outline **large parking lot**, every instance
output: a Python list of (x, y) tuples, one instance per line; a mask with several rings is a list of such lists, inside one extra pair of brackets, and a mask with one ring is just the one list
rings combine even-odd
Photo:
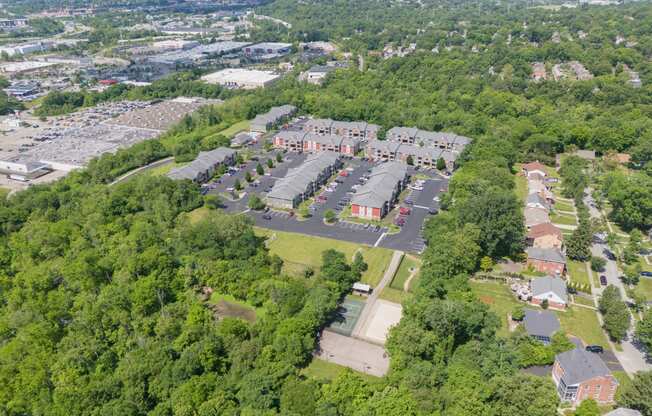
[[(226, 211), (233, 213), (242, 212), (252, 216), (257, 226), (275, 230), (299, 233), (410, 252), (420, 253), (426, 247), (422, 235), (423, 224), (426, 218), (439, 208), (438, 196), (447, 186), (447, 180), (433, 173), (419, 172), (423, 182), (419, 190), (409, 190), (405, 201), (400, 201), (400, 206), (410, 208), (410, 214), (403, 216), (402, 226), (392, 231), (388, 226), (343, 220), (339, 220), (333, 224), (325, 224), (324, 213), (329, 210), (341, 214), (352, 194), (352, 188), (360, 183), (363, 176), (367, 174), (374, 165), (372, 162), (355, 159), (345, 159), (343, 170), (347, 171), (347, 176), (337, 176), (337, 183), (335, 187), (326, 185), (315, 196), (323, 195), (323, 198), (315, 198), (315, 202), (310, 206), (311, 217), (298, 219), (296, 214), (280, 210), (270, 210), (265, 213), (248, 210), (249, 196), (256, 194), (263, 199), (277, 180), (285, 176), (288, 169), (298, 167), (306, 158), (307, 154), (287, 153), (283, 154), (284, 162), (276, 163), (276, 150), (266, 152), (257, 146), (255, 160), (250, 160), (241, 166), (238, 171), (222, 177), (218, 182), (209, 184), (210, 193), (221, 195), (230, 194), (237, 179), (244, 187), (245, 195), (237, 200), (223, 198)], [(244, 178), (248, 170), (255, 177), (254, 184), (248, 185)], [(255, 176), (257, 163), (265, 167), (265, 175)], [(275, 166), (268, 170), (266, 164), (267, 159), (273, 159)], [(394, 209), (388, 214), (391, 219), (397, 215), (398, 209)], [(412, 175), (418, 172), (410, 170)]]

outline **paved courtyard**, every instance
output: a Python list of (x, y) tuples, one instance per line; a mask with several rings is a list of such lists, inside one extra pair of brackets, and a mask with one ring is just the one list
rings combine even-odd
[(320, 359), (350, 368), (354, 370), (379, 377), (385, 376), (389, 368), (389, 357), (383, 347), (364, 341), (332, 332), (328, 330), (324, 330), (320, 337), (319, 348), (314, 355)]
[(391, 328), (399, 322), (402, 316), (402, 305), (381, 299), (378, 299), (373, 305), (369, 318), (364, 324), (362, 328), (362, 337), (373, 342), (384, 344)]

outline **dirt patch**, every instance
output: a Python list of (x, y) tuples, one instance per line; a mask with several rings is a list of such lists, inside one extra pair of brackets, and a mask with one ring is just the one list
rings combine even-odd
[(221, 319), (225, 317), (231, 317), (243, 319), (250, 322), (254, 322), (256, 320), (256, 316), (255, 311), (250, 308), (233, 303), (224, 300), (220, 300), (219, 302), (210, 306), (210, 308), (214, 314), (217, 319)]
[(479, 298), (481, 302), (487, 305), (492, 305), (494, 302), (495, 304), (495, 299), (493, 297), (485, 295), (480, 295)]

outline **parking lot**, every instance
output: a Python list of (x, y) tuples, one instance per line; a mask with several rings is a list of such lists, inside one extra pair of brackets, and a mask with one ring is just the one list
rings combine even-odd
[[(236, 172), (224, 176), (217, 182), (210, 184), (209, 193), (220, 195), (230, 194), (237, 179), (243, 186), (246, 194), (238, 200), (223, 199), (225, 211), (233, 213), (246, 213), (252, 217), (257, 226), (274, 230), (299, 233), (416, 253), (421, 253), (425, 246), (422, 230), (425, 219), (439, 208), (438, 196), (447, 186), (447, 180), (435, 174), (424, 173), (428, 178), (422, 180), (421, 190), (411, 190), (401, 205), (410, 209), (410, 215), (402, 215), (400, 231), (391, 233), (387, 227), (344, 220), (339, 220), (333, 224), (326, 224), (324, 220), (325, 211), (331, 210), (339, 214), (345, 209), (353, 193), (352, 188), (361, 183), (361, 179), (375, 165), (371, 162), (355, 159), (346, 159), (343, 169), (347, 172), (347, 176), (339, 176), (321, 189), (315, 196), (315, 201), (310, 207), (311, 217), (303, 219), (288, 211), (272, 210), (263, 213), (249, 210), (248, 203), (251, 195), (255, 194), (263, 199), (277, 180), (285, 176), (289, 169), (297, 167), (306, 159), (307, 155), (288, 152), (283, 154), (284, 160), (280, 163), (275, 162), (277, 150), (266, 152), (258, 147), (255, 160), (249, 160)], [(244, 180), (247, 171), (257, 178), (252, 185)], [(265, 167), (265, 175), (257, 176), (255, 171), (258, 163)], [(275, 164), (274, 168), (268, 170), (265, 162), (271, 158)], [(392, 218), (399, 214), (396, 207), (388, 215)], [(417, 172), (411, 170), (412, 176)]]

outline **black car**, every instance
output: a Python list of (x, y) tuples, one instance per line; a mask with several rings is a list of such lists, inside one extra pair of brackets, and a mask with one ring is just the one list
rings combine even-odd
[(607, 284), (607, 279), (605, 275), (600, 275), (600, 277), (599, 277), (601, 285), (606, 286)]
[(261, 217), (266, 220), (271, 220), (272, 216), (268, 214), (265, 214)]
[(434, 215), (438, 213), (438, 210), (436, 208), (432, 208), (430, 209), (429, 210), (429, 214)]
[(585, 349), (590, 352), (597, 353), (603, 353), (604, 351), (603, 347), (599, 345), (587, 345)]

